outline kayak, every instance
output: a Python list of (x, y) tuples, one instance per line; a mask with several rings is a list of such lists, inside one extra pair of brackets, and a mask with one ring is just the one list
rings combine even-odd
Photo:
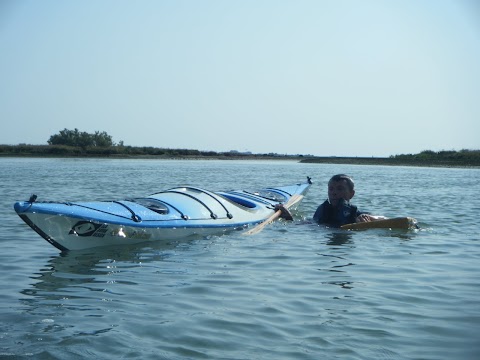
[(307, 192), (312, 183), (309, 177), (305, 183), (276, 187), (268, 187), (257, 190), (236, 190), (215, 192), (192, 186), (180, 186), (143, 197), (112, 201), (70, 202), (37, 201), (37, 195), (32, 195), (28, 201), (19, 201), (14, 204), (15, 211), (25, 223), (46, 240), (61, 251), (80, 250), (104, 246), (130, 245), (144, 242), (157, 241), (167, 242), (197, 236), (220, 235), (229, 231), (248, 228), (266, 221), (275, 214), (275, 207), (278, 203), (295, 208)]

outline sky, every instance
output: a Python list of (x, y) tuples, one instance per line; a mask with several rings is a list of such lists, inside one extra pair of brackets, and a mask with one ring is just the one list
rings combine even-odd
[(31, 144), (46, 145), (49, 137), (64, 129), (108, 133), (116, 143), (123, 141), (124, 145), (212, 151), (244, 151), (295, 155), (379, 157), (425, 151), (480, 149), (480, 2), (473, 0), (161, 0), (125, 1), (121, 0), (0, 0), (0, 144)]

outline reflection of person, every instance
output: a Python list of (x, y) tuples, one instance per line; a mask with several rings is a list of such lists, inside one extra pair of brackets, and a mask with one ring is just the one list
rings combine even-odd
[[(357, 207), (351, 204), (350, 201), (355, 194), (353, 178), (344, 174), (340, 174), (332, 177), (328, 183), (328, 199), (318, 207), (313, 217), (314, 221), (319, 224), (323, 224), (334, 227), (340, 227), (341, 225), (358, 222), (371, 222), (385, 217), (373, 216), (367, 213), (360, 212)], [(281, 217), (291, 221), (293, 218), (290, 212), (284, 207), (280, 205), (276, 209), (282, 211)]]

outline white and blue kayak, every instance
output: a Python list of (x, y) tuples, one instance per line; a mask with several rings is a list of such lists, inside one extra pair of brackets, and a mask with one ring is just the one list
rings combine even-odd
[(143, 197), (116, 201), (72, 202), (49, 202), (37, 201), (37, 195), (32, 195), (29, 200), (16, 202), (14, 208), (18, 215), (34, 230), (46, 240), (61, 251), (85, 249), (104, 246), (130, 245), (150, 241), (161, 241), (168, 242), (195, 236), (220, 235), (228, 231), (247, 228), (268, 220), (275, 212), (275, 205), (284, 204), (288, 207), (294, 208), (306, 194), (311, 184), (309, 177), (307, 182), (288, 186), (272, 187), (251, 191), (242, 190), (219, 192), (213, 192), (196, 187), (184, 186), (174, 188)]

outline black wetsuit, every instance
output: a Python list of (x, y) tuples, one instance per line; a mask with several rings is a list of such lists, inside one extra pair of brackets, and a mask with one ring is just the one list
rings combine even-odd
[(331, 205), (327, 199), (325, 202), (318, 207), (312, 219), (319, 224), (324, 224), (333, 227), (339, 227), (344, 224), (355, 223), (356, 219), (363, 212), (359, 212), (357, 207), (344, 200), (340, 200), (337, 207)]

